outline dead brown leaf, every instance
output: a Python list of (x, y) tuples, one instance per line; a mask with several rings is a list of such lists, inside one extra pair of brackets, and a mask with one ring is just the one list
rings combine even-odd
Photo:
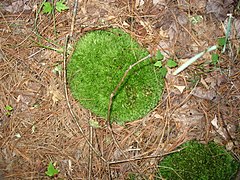
[(63, 94), (57, 89), (58, 88), (53, 85), (50, 85), (47, 90), (47, 94), (50, 96), (51, 96), (53, 103), (54, 106), (56, 103), (64, 98)]
[(227, 13), (232, 12), (233, 12), (234, 7), (233, 4), (234, 6), (234, 1), (232, 0), (208, 0), (206, 7), (206, 13), (210, 14), (210, 13), (214, 14), (217, 19), (221, 21), (224, 21), (226, 19), (227, 15)]
[(204, 88), (200, 87), (196, 87), (192, 92), (192, 95), (202, 99), (210, 100), (214, 100), (217, 96), (216, 92), (212, 89), (208, 90)]
[(24, 11), (28, 11), (32, 10), (32, 9), (29, 4), (29, 0), (19, 0), (15, 1), (10, 4), (4, 6), (3, 4), (3, 10), (4, 10), (10, 13), (18, 13)]
[(238, 18), (234, 20), (234, 25), (236, 33), (237, 38), (240, 38), (240, 17), (238, 17)]

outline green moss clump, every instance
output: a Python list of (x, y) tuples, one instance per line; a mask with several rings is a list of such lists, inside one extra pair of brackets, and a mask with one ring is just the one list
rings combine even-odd
[[(128, 67), (142, 58), (148, 55), (148, 51), (143, 48), (126, 33), (118, 29), (110, 29), (107, 31), (100, 30), (90, 32), (83, 36), (78, 42), (70, 61), (67, 66), (67, 70), (68, 82), (73, 95), (85, 108), (89, 109), (94, 113), (99, 116), (106, 118), (108, 110), (109, 98), (111, 93), (120, 81)], [(113, 100), (111, 115), (111, 120), (115, 121), (121, 124), (125, 122), (138, 119), (144, 116), (156, 106), (162, 93), (164, 81), (160, 72), (156, 69), (150, 60), (146, 60), (133, 68), (128, 74), (124, 82), (117, 92)]]
[(160, 162), (159, 167), (158, 177), (162, 177), (168, 180), (188, 179), (193, 180), (229, 180), (234, 177), (237, 171), (239, 164), (224, 148), (212, 142), (206, 145), (199, 143), (195, 141), (191, 141), (186, 143), (182, 146), (186, 148), (180, 151), (180, 152), (169, 155)]

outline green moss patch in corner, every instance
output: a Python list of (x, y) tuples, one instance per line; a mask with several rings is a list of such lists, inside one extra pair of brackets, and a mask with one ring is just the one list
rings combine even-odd
[(166, 157), (160, 162), (159, 167), (159, 171), (157, 175), (160, 180), (162, 176), (165, 180), (177, 180), (181, 179), (198, 180), (229, 180), (233, 178), (237, 171), (239, 164), (224, 148), (212, 142), (206, 145), (199, 143), (195, 141), (190, 141), (181, 146), (186, 148), (178, 153), (172, 154)]
[[(81, 38), (76, 45), (75, 50), (67, 67), (68, 82), (73, 95), (80, 103), (84, 107), (91, 110), (92, 112), (101, 117), (106, 118), (108, 110), (109, 98), (111, 93), (120, 81), (128, 67), (142, 58), (148, 55), (148, 51), (143, 48), (126, 33), (118, 29), (110, 29), (106, 31), (101, 30), (89, 32)], [(161, 75), (150, 60), (146, 60), (133, 68), (128, 74), (124, 82), (117, 92), (113, 100), (111, 115), (111, 120), (121, 124), (125, 122), (138, 119), (144, 116), (156, 106), (162, 93), (164, 81)]]

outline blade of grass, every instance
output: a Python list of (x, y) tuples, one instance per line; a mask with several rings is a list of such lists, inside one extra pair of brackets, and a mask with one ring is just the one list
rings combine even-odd
[(177, 69), (177, 70), (173, 72), (173, 75), (177, 75), (178, 74), (185, 69), (190, 65), (200, 58), (201, 57), (207, 52), (210, 52), (217, 49), (217, 46), (215, 45), (211, 47), (202, 52), (197, 54), (193, 57), (191, 58)]
[(232, 14), (228, 14), (229, 19), (228, 20), (227, 30), (226, 31), (225, 42), (221, 53), (224, 53), (226, 49), (226, 45), (228, 40), (231, 28)]

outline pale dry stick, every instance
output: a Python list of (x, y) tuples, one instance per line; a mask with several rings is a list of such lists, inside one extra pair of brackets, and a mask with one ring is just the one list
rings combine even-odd
[[(92, 175), (92, 149), (89, 145), (89, 158), (88, 173), (88, 180), (91, 180), (92, 178), (91, 179)], [(90, 133), (89, 134), (90, 143), (93, 144), (93, 127), (91, 126), (89, 126)]]
[(187, 147), (183, 147), (185, 148), (177, 149), (177, 150), (166, 153), (161, 154), (157, 155), (153, 155), (142, 157), (138, 157), (126, 159), (122, 160), (114, 161), (109, 162), (110, 165), (117, 164), (128, 163), (128, 162), (141, 160), (148, 159), (158, 158), (171, 154), (179, 152)]
[(72, 37), (74, 29), (75, 22), (77, 13), (78, 4), (78, 0), (75, 0), (74, 2), (74, 6), (72, 20), (71, 24), (70, 37)]
[(111, 110), (112, 104), (112, 100), (116, 93), (119, 88), (124, 81), (128, 73), (133, 67), (146, 60), (152, 57), (152, 55), (151, 54), (147, 55), (147, 56), (143, 58), (131, 65), (129, 67), (125, 72), (122, 78), (111, 94), (109, 100), (108, 110), (107, 117), (107, 121), (108, 125), (112, 128), (110, 120)]
[[(125, 158), (127, 158), (127, 156), (120, 146), (116, 139), (116, 137), (115, 137), (113, 132), (112, 127), (110, 120), (112, 104), (113, 97), (114, 97), (117, 91), (121, 85), (124, 81), (128, 73), (133, 67), (146, 60), (152, 57), (152, 55), (150, 54), (148, 55), (147, 56), (143, 58), (131, 65), (129, 67), (125, 72), (122, 78), (113, 91), (110, 96), (109, 101), (107, 117), (108, 128), (111, 134), (113, 140), (118, 149), (119, 149)], [(135, 165), (130, 162), (130, 163), (139, 173), (140, 175), (140, 173), (138, 169)], [(111, 180), (111, 177), (110, 178)]]
[(69, 98), (68, 94), (67, 85), (67, 81), (66, 68), (67, 52), (67, 48), (70, 36), (69, 35), (68, 33), (66, 36), (64, 51), (63, 56), (63, 64), (64, 62), (63, 68), (63, 72), (64, 86), (65, 96), (68, 108), (72, 117), (76, 124), (80, 132), (83, 136), (83, 137), (87, 143), (91, 148), (95, 154), (99, 157), (100, 157), (100, 159), (106, 163), (108, 162), (93, 146), (88, 139), (84, 133), (82, 128), (78, 122), (77, 118), (75, 114), (72, 109)]

